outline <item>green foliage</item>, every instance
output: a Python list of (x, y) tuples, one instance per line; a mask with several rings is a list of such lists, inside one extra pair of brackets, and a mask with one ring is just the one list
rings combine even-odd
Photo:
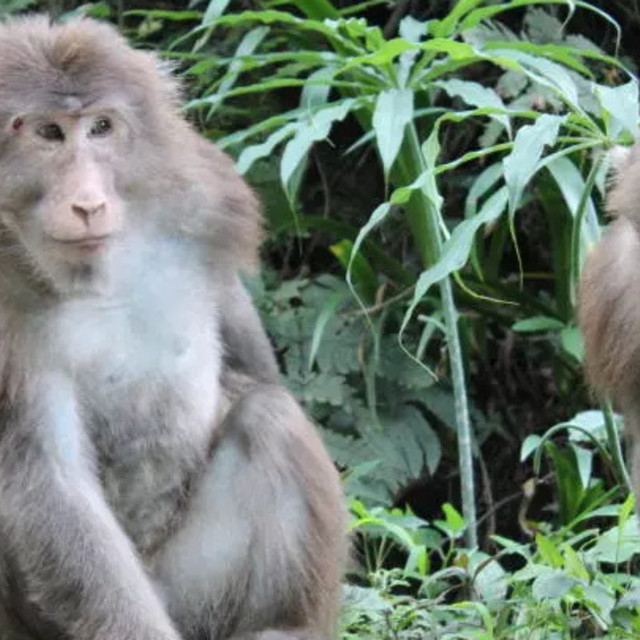
[[(630, 498), (623, 503), (591, 510), (583, 514), (582, 522), (588, 526), (577, 533), (568, 528), (560, 532), (538, 532), (531, 544), (524, 544), (499, 536), (494, 537), (495, 550), (493, 554), (457, 549), (456, 544), (464, 528), (460, 515), (449, 505), (444, 505), (445, 519), (429, 522), (398, 510), (366, 509), (358, 502), (352, 504), (354, 530), (366, 534), (363, 553), (368, 564), (367, 585), (346, 587), (342, 638), (395, 638), (413, 640), (477, 638), (513, 640), (605, 637), (611, 639), (634, 638), (640, 631), (640, 580), (621, 570), (640, 549), (637, 519), (631, 516), (634, 501)], [(400, 549), (406, 559), (403, 566), (390, 569), (384, 567), (386, 558)], [(500, 562), (508, 562), (517, 568), (508, 574)], [(455, 596), (465, 595), (470, 599), (459, 601)]]

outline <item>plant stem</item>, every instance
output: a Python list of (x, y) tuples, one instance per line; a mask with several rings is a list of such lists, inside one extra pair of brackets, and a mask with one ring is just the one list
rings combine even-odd
[(620, 438), (616, 427), (612, 408), (610, 403), (606, 402), (601, 405), (601, 409), (604, 415), (607, 437), (613, 460), (618, 476), (618, 481), (624, 484), (629, 492), (633, 491), (632, 484), (628, 474), (624, 460), (620, 443)]
[[(466, 387), (464, 366), (458, 326), (458, 313), (455, 303), (451, 279), (446, 277), (439, 283), (449, 351), (457, 430), (461, 487), (462, 510), (467, 526), (465, 533), (465, 543), (470, 548), (476, 548), (478, 543), (473, 462), (473, 445)], [(435, 209), (430, 199), (423, 192), (417, 192), (407, 204), (407, 213), (413, 236), (424, 266), (428, 268), (437, 262), (441, 254), (442, 240), (439, 223), (440, 212)], [(406, 140), (398, 158), (399, 173), (405, 184), (409, 184), (417, 175), (416, 168), (420, 173), (427, 168), (422, 152), (416, 127), (412, 124), (408, 126)]]

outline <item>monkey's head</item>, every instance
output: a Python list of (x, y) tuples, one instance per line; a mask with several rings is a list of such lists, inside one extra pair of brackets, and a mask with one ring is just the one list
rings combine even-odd
[(610, 161), (612, 170), (611, 189), (607, 197), (607, 210), (615, 217), (622, 216), (628, 218), (640, 231), (640, 184), (637, 178), (640, 174), (640, 146), (637, 142), (633, 147), (616, 147), (610, 151)]
[(0, 253), (18, 252), (34, 276), (62, 293), (78, 284), (78, 279), (98, 279), (112, 268), (114, 251), (133, 240), (164, 232), (190, 234), (192, 238), (213, 238), (219, 245), (246, 246), (253, 256), (257, 242), (259, 226), (255, 198), (234, 171), (228, 157), (198, 138), (179, 114), (177, 83), (168, 75), (158, 73), (156, 59), (151, 54), (131, 49), (111, 26), (85, 19), (54, 26), (43, 15), (0, 24)]

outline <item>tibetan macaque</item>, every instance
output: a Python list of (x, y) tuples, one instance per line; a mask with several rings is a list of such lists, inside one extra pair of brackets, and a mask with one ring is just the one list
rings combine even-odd
[(279, 384), (276, 364), (252, 303), (240, 284), (239, 273), (255, 264), (261, 224), (256, 199), (223, 153), (199, 137), (180, 116), (176, 81), (158, 72), (152, 55), (132, 50), (111, 27), (86, 19), (53, 26), (42, 16), (0, 24), (0, 640), (217, 640), (222, 639), (285, 640), (331, 637), (334, 631), (344, 544), (344, 512), (338, 478), (317, 434), (291, 396)]
[(608, 197), (607, 206), (615, 218), (599, 243), (589, 255), (583, 272), (580, 291), (580, 321), (585, 337), (587, 378), (599, 392), (612, 398), (624, 416), (627, 437), (632, 444), (631, 467), (636, 498), (640, 501), (640, 147), (636, 146), (628, 150), (617, 150), (614, 160), (616, 170), (615, 183)]

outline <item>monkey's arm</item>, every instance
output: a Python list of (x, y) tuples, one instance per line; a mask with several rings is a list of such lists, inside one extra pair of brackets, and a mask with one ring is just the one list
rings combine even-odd
[(640, 379), (640, 237), (635, 227), (628, 219), (621, 217), (612, 224), (596, 247), (589, 255), (583, 271), (580, 292), (580, 322), (585, 338), (586, 363), (587, 375), (593, 385), (619, 402), (625, 404), (636, 396)]
[(48, 381), (45, 386), (22, 401), (2, 408), (0, 438), (0, 529), (3, 545), (0, 555), (11, 571), (11, 592), (1, 597), (16, 600), (20, 622), (34, 633), (44, 638), (61, 637), (77, 640), (178, 640), (178, 636), (144, 572), (128, 539), (118, 525), (102, 494), (101, 489), (86, 457), (87, 453), (73, 398), (62, 383)]
[(225, 356), (225, 366), (232, 370), (249, 376), (263, 383), (277, 383), (279, 379), (279, 371), (272, 347), (264, 330), (257, 311), (246, 289), (237, 275), (233, 273), (223, 285), (220, 294), (221, 304), (221, 326)]

